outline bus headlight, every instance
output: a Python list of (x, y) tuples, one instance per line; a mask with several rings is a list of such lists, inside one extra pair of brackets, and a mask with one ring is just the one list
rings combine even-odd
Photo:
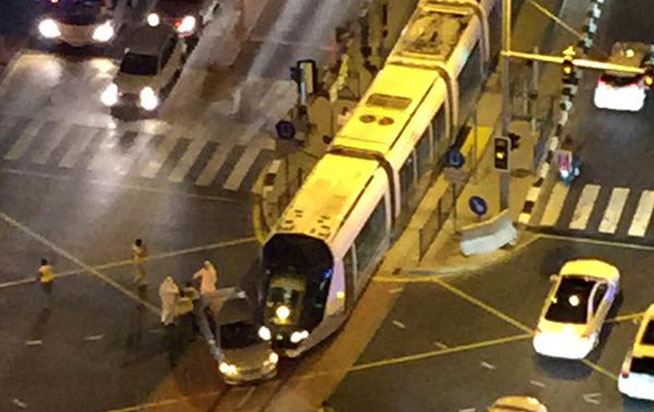
[(144, 87), (141, 91), (139, 96), (140, 98), (140, 104), (143, 109), (150, 111), (156, 109), (159, 104), (159, 100), (154, 91), (151, 87)]
[(258, 331), (258, 334), (261, 339), (265, 341), (269, 341), (271, 338), (272, 337), (270, 329), (265, 326), (261, 326)]
[(111, 21), (107, 21), (97, 27), (96, 27), (92, 35), (93, 40), (100, 42), (107, 42), (113, 38), (115, 33), (114, 29), (112, 25)]
[(220, 362), (219, 367), (219, 371), (225, 375), (230, 376), (234, 376), (238, 374), (238, 370), (236, 366), (228, 363), (226, 362)]
[(181, 21), (177, 27), (177, 31), (181, 34), (188, 34), (192, 32), (195, 28), (196, 24), (196, 20), (194, 16), (185, 16)]
[(118, 101), (118, 88), (115, 83), (111, 83), (103, 92), (101, 95), (101, 102), (107, 106), (114, 106)]
[(147, 17), (147, 22), (149, 26), (154, 27), (158, 26), (160, 23), (160, 17), (155, 13), (150, 13)]
[(301, 330), (303, 331), (296, 331), (292, 333), (290, 337), (290, 341), (293, 343), (298, 343), (303, 340), (307, 338), (309, 334), (306, 330)]
[(55, 21), (51, 19), (44, 19), (39, 23), (38, 28), (39, 32), (44, 38), (53, 39), (62, 35)]
[(281, 321), (283, 322), (287, 320), (288, 319), (290, 315), (290, 308), (284, 305), (281, 305), (276, 308), (275, 313), (276, 317)]

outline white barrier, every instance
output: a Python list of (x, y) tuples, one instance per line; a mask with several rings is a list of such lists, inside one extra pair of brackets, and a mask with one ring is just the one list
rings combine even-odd
[(514, 243), (517, 239), (517, 231), (514, 226), (508, 210), (505, 210), (489, 220), (479, 223), (466, 226), (462, 229), (461, 250), (465, 256), (490, 252), (496, 250), (509, 243)]

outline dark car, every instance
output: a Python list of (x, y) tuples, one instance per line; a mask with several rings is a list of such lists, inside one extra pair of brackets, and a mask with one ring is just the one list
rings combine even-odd
[(155, 7), (147, 17), (147, 23), (153, 27), (162, 23), (170, 25), (175, 28), (180, 37), (185, 37), (192, 47), (196, 44), (201, 34), (202, 30), (216, 15), (218, 11), (220, 0), (159, 0)]

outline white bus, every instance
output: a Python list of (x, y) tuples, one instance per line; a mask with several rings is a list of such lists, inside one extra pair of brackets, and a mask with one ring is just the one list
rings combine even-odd
[(326, 155), (318, 162), (271, 232), (262, 250), (266, 297), (263, 326), (259, 330), (261, 337), (270, 339), (281, 354), (294, 357), (323, 340), (340, 327), (351, 312), (391, 243), (401, 232), (427, 189), (432, 175), (440, 171), (443, 155), (472, 111), (489, 67), (494, 65), (500, 49), (500, 0), (485, 0), (464, 2), (447, 0), (421, 0), (386, 63), (331, 144)]

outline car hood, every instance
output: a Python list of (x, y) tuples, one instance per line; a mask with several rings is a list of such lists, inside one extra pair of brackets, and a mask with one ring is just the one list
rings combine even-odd
[(141, 75), (135, 75), (119, 72), (114, 79), (114, 83), (118, 86), (119, 93), (139, 94), (143, 87), (149, 86), (153, 88), (155, 92), (159, 89), (155, 86), (157, 86), (153, 80), (154, 78), (153, 76)]
[(584, 324), (573, 324), (557, 322), (550, 321), (544, 318), (539, 321), (538, 329), (541, 333), (546, 334), (558, 334), (567, 335), (573, 337), (581, 337), (588, 330), (588, 325)]
[(263, 362), (267, 359), (272, 352), (269, 343), (261, 343), (253, 345), (244, 348), (223, 350), (223, 359), (228, 363), (234, 365), (240, 369), (255, 369), (263, 367)]

